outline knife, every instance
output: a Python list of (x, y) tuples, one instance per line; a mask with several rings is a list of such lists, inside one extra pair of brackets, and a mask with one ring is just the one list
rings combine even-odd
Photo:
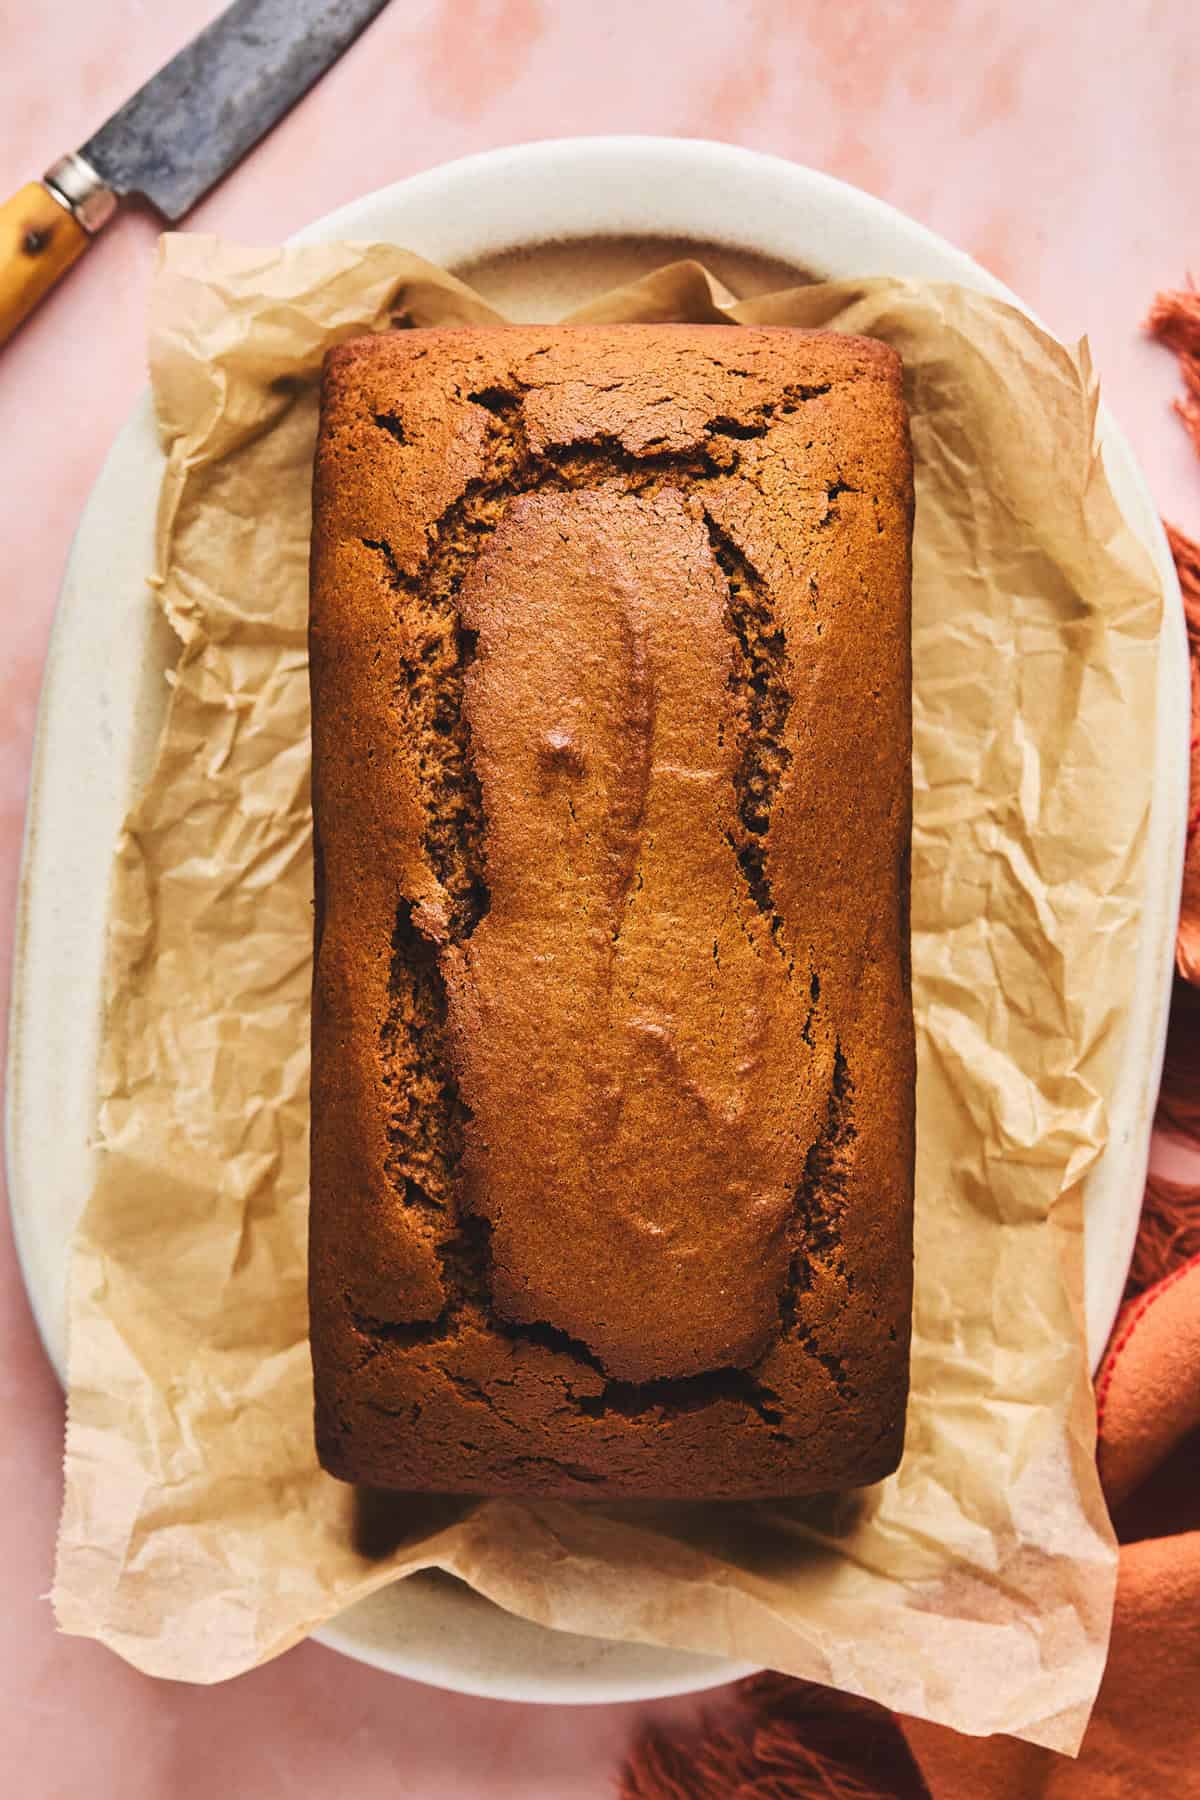
[(256, 143), (350, 45), (388, 0), (236, 0), (127, 101), (78, 151), (56, 160), (41, 182), (29, 183), (0, 208), (0, 343), (5, 342), (48, 291), (78, 259), (127, 195), (142, 196), (170, 222), (178, 221)]

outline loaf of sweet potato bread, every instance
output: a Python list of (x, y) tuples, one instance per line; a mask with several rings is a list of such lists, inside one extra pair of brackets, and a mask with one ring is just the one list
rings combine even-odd
[(903, 1440), (911, 1304), (914, 1060), (909, 971), (911, 457), (898, 357), (881, 343), (834, 334), (730, 327), (630, 326), (400, 332), (346, 342), (327, 357), (315, 471), (311, 624), (317, 906), (312, 1089), (311, 1327), (319, 1456), (333, 1474), (384, 1488), (585, 1497), (780, 1497), (874, 1481), (895, 1468)]

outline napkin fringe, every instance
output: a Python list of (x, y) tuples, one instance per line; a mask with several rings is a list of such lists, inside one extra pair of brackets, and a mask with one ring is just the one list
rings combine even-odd
[[(1176, 958), (1178, 971), (1187, 981), (1200, 986), (1200, 939), (1197, 932), (1197, 914), (1200, 909), (1200, 717), (1200, 544), (1169, 523), (1165, 524), (1181, 587), (1191, 662), (1192, 710), (1190, 792), (1182, 913), (1178, 930)], [(1159, 293), (1146, 319), (1146, 331), (1177, 356), (1185, 394), (1173, 404), (1200, 455), (1200, 291), (1191, 280), (1187, 287)], [(1193, 1103), (1193, 1110), (1200, 1113), (1200, 1104)]]
[(928, 1791), (894, 1716), (875, 1703), (772, 1672), (745, 1679), (735, 1690), (739, 1710), (726, 1720), (706, 1716), (692, 1738), (649, 1732), (637, 1743), (618, 1785), (619, 1800), (929, 1800)]
[(1128, 1301), (1166, 1278), (1182, 1264), (1200, 1255), (1200, 1184), (1181, 1183), (1151, 1172), (1148, 1177), (1138, 1237), (1124, 1297)]
[(1190, 280), (1187, 288), (1165, 291), (1158, 295), (1147, 316), (1146, 327), (1151, 335), (1177, 355), (1185, 386), (1185, 396), (1175, 402), (1175, 408), (1189, 432), (1200, 455), (1200, 290)]

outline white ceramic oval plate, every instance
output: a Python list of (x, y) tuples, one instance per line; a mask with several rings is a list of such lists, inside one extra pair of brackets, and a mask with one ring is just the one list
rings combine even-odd
[[(34, 764), (17, 935), (8, 1080), (8, 1172), (19, 1254), (41, 1334), (60, 1373), (65, 1363), (65, 1285), (70, 1234), (92, 1180), (95, 1080), (110, 863), (119, 828), (148, 769), (160, 726), (174, 644), (146, 589), (161, 458), (147, 396), (119, 436), (86, 508), (67, 568), (46, 669)], [(892, 275), (951, 280), (1021, 303), (962, 253), (873, 198), (803, 167), (711, 142), (628, 137), (572, 140), (515, 147), (456, 162), (366, 196), (307, 229), (301, 240), (370, 239), (396, 242), (464, 275), (514, 319), (549, 320), (593, 294), (681, 254), (700, 254), (739, 292), (785, 285), (800, 277)], [(1188, 659), (1173, 567), (1153, 506), (1128, 446), (1106, 414), (1101, 418), (1106, 463), (1120, 504), (1155, 556), (1169, 600), (1160, 656), (1157, 746), (1145, 766), (1153, 788), (1143, 929), (1122, 1069), (1110, 1102), (1110, 1143), (1085, 1192), (1088, 1344), (1097, 1357), (1119, 1301), (1135, 1232), (1166, 1024), (1187, 789)], [(328, 1645), (389, 1670), (460, 1691), (507, 1699), (579, 1702), (647, 1698), (705, 1688), (746, 1672), (731, 1662), (554, 1633), (503, 1612), (458, 1583), (417, 1575), (352, 1608), (318, 1635)]]

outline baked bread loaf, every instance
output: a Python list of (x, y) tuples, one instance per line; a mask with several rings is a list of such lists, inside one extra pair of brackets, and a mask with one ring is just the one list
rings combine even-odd
[(311, 634), (317, 893), (312, 1092), (311, 1327), (319, 1456), (333, 1474), (383, 1488), (587, 1497), (778, 1497), (875, 1481), (895, 1468), (903, 1442), (910, 1322), (915, 1063), (909, 980), (911, 458), (898, 357), (877, 341), (776, 328), (628, 326), (403, 332), (346, 342), (327, 357), (315, 470)]

